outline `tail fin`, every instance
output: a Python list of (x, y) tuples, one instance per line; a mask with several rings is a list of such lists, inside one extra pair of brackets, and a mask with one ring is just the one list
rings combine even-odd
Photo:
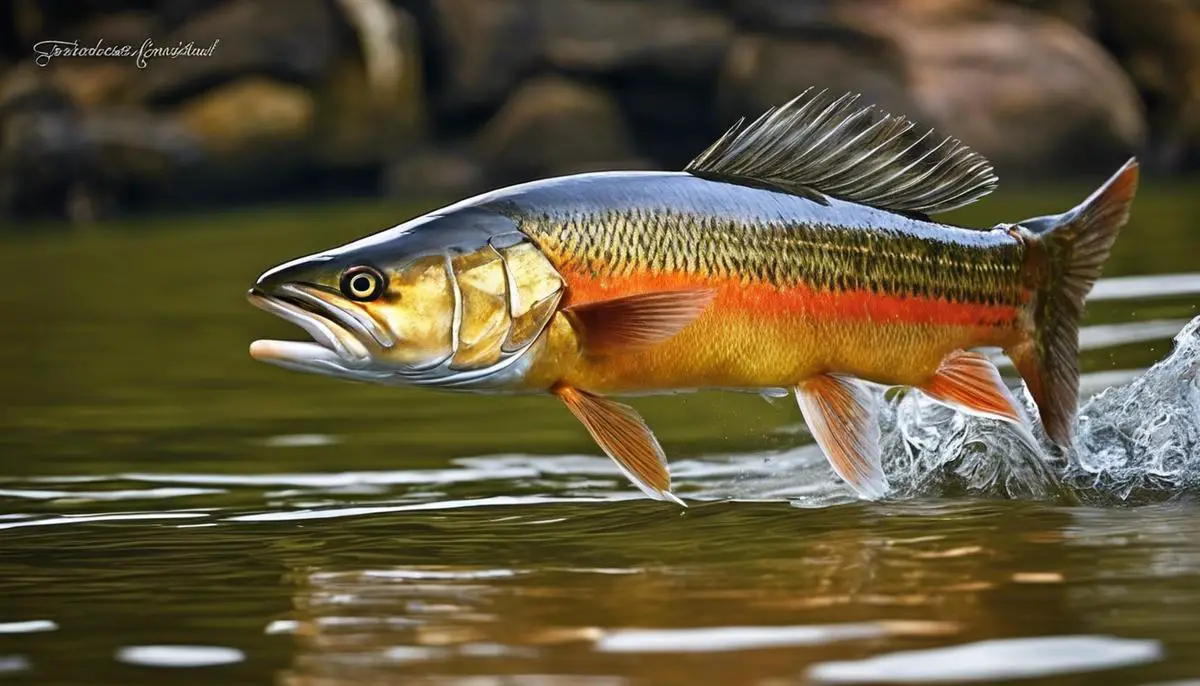
[(1136, 159), (1130, 159), (1119, 171), (1080, 205), (1063, 214), (1021, 222), (1021, 226), (1031, 231), (1035, 245), (1040, 245), (1044, 255), (1041, 283), (1037, 288), (1033, 314), (1033, 339), (1008, 351), (1038, 407), (1043, 426), (1051, 440), (1064, 447), (1070, 444), (1078, 400), (1079, 373), (1078, 362), (1078, 332), (1084, 309), (1084, 300), (1101, 274), (1101, 269), (1120, 230), (1127, 221), (1138, 183), (1139, 169)]

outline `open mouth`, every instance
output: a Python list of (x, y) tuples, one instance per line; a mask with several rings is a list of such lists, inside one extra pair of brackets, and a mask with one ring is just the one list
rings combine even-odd
[(250, 347), (250, 354), (255, 360), (306, 371), (342, 372), (364, 368), (371, 363), (371, 355), (365, 341), (388, 348), (395, 343), (376, 323), (364, 314), (339, 306), (333, 297), (316, 288), (294, 284), (286, 284), (279, 287), (276, 293), (267, 293), (254, 287), (246, 294), (250, 303), (300, 327), (312, 337), (311, 341), (255, 340)]

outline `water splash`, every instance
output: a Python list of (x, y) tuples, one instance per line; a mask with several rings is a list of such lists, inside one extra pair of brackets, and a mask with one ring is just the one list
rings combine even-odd
[[(919, 393), (905, 393), (887, 402), (883, 415), (885, 468), (892, 483), (894, 497), (925, 495), (953, 495), (959, 492), (1020, 498), (1043, 498), (1057, 494), (1059, 481), (1081, 498), (1102, 503), (1160, 498), (1164, 494), (1176, 494), (1200, 486), (1200, 316), (1186, 325), (1176, 336), (1173, 353), (1127, 384), (1106, 389), (1086, 402), (1080, 410), (1076, 428), (1076, 446), (1066, 454), (1039, 460), (1023, 447), (1017, 435), (1002, 422), (967, 416), (940, 405)], [(1022, 389), (1020, 396), (1030, 416), (1037, 417), (1031, 397)], [(1034, 430), (1042, 444), (1048, 445), (1039, 423)]]
[(1078, 449), (1064, 475), (1077, 488), (1116, 495), (1124, 499), (1137, 492), (1190, 489), (1200, 484), (1200, 320), (1198, 316), (1175, 337), (1174, 350), (1169, 356), (1126, 386), (1106, 389), (1089, 400), (1081, 410), (1076, 430)]

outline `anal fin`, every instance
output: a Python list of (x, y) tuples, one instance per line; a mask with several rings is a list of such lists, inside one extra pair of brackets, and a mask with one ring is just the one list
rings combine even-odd
[(586, 350), (593, 354), (608, 354), (636, 351), (668, 340), (701, 316), (715, 298), (716, 292), (710, 288), (651, 292), (569, 307), (566, 311), (582, 334)]
[(851, 377), (839, 375), (823, 374), (811, 378), (796, 387), (797, 399), (807, 425), (836, 473), (864, 498), (877, 499), (885, 495), (888, 489), (887, 479), (882, 469), (880, 441), (881, 435), (876, 400), (867, 384)]
[(950, 354), (943, 360), (935, 374), (920, 390), (936, 401), (962, 412), (1008, 422), (1031, 456), (1029, 464), (1042, 480), (1069, 502), (1078, 502), (1078, 498), (1064, 485), (1059, 477), (1047, 464), (1045, 453), (1033, 433), (1030, 419), (1004, 382), (997, 368), (988, 358), (980, 353), (959, 350)]
[(602, 450), (615, 461), (621, 470), (638, 488), (654, 499), (668, 501), (687, 507), (680, 499), (670, 492), (670, 477), (664, 453), (656, 438), (636, 411), (627, 406), (569, 386), (561, 386), (554, 391), (574, 415), (585, 427)]
[(998, 370), (988, 358), (980, 353), (959, 350), (949, 354), (942, 362), (932, 378), (919, 389), (935, 400), (963, 412), (1005, 421), (1025, 426), (1028, 420), (1012, 393), (1003, 382)]

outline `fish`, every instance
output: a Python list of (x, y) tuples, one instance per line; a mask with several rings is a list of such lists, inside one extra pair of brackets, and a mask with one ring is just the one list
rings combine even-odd
[(674, 492), (664, 450), (637, 410), (616, 398), (706, 390), (755, 391), (769, 398), (795, 394), (801, 415), (834, 473), (863, 500), (883, 499), (891, 489), (882, 465), (878, 387), (914, 390), (957, 410), (1002, 421), (1036, 448), (1032, 422), (981, 348), (999, 348), (1010, 358), (1032, 398), (1047, 438), (1062, 450), (1070, 446), (1079, 390), (1078, 333), (1085, 300), (1129, 215), (1138, 184), (1139, 163), (1132, 157), (1079, 205), (1060, 213), (973, 229), (932, 219), (995, 191), (999, 181), (988, 159), (962, 142), (875, 107), (856, 94), (810, 89), (748, 122), (742, 118), (680, 171), (598, 171), (516, 184), (468, 198), (332, 249), (286, 262), (263, 273), (246, 295), (252, 304), (303, 328), (312, 341), (254, 340), (249, 355), (262, 362), (351, 381), (488, 394), (541, 394), (558, 398), (634, 486), (651, 498), (687, 506)]

